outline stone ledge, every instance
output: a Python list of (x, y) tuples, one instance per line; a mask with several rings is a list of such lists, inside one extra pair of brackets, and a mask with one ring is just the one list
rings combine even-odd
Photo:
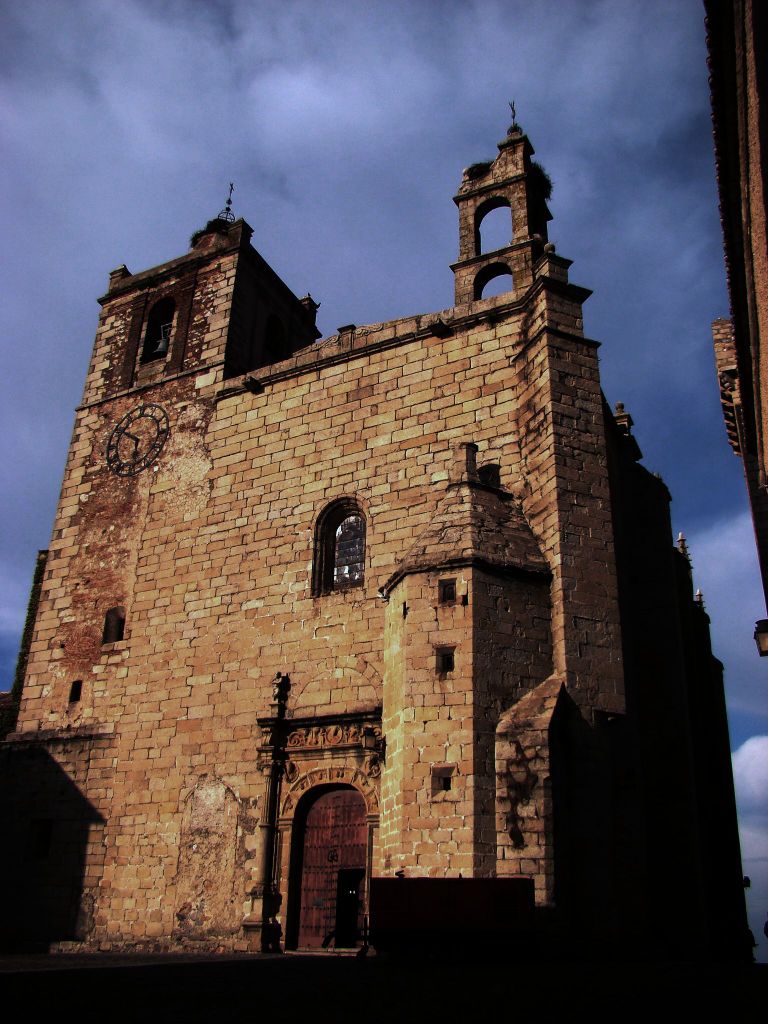
[(113, 736), (115, 731), (114, 724), (108, 723), (103, 725), (68, 727), (61, 729), (50, 729), (10, 733), (5, 739), (4, 743), (19, 745), (35, 745), (76, 740), (99, 739)]

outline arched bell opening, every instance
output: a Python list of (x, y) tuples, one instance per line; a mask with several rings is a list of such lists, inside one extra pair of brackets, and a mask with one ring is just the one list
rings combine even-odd
[(507, 247), (511, 244), (513, 235), (513, 227), (511, 206), (508, 199), (498, 196), (487, 200), (478, 207), (475, 214), (474, 234), (475, 238), (475, 255), (479, 255)]
[(473, 288), (473, 299), (476, 300), (493, 297), (513, 292), (514, 284), (511, 268), (506, 263), (494, 263), (482, 268), (475, 278)]
[(308, 948), (349, 948), (359, 944), (363, 938), (365, 895), (369, 866), (368, 820), (366, 800), (357, 788), (347, 784), (331, 784), (313, 787), (302, 798), (296, 808), (292, 825), (285, 944), (287, 949)]
[(157, 301), (150, 311), (147, 321), (140, 361), (142, 364), (166, 358), (171, 341), (176, 307), (174, 300), (170, 296)]

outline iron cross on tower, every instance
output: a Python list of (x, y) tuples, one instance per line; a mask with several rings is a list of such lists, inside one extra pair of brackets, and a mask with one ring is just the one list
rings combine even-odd
[(229, 194), (224, 207), (218, 215), (218, 218), (232, 223), (235, 219), (231, 209), (232, 203), (232, 194), (234, 190), (234, 182), (229, 182)]

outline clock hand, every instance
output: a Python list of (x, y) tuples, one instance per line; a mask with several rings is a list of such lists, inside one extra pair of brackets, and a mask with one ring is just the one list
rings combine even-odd
[(124, 435), (132, 440), (134, 444), (134, 457), (137, 452), (140, 441), (141, 439), (127, 430), (124, 430)]

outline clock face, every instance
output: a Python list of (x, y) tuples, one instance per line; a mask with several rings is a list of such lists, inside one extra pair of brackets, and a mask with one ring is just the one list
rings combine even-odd
[(169, 419), (167, 413), (161, 406), (154, 404), (142, 404), (130, 411), (118, 422), (109, 438), (106, 451), (107, 464), (112, 472), (120, 476), (134, 475), (152, 464), (160, 454), (169, 434)]

